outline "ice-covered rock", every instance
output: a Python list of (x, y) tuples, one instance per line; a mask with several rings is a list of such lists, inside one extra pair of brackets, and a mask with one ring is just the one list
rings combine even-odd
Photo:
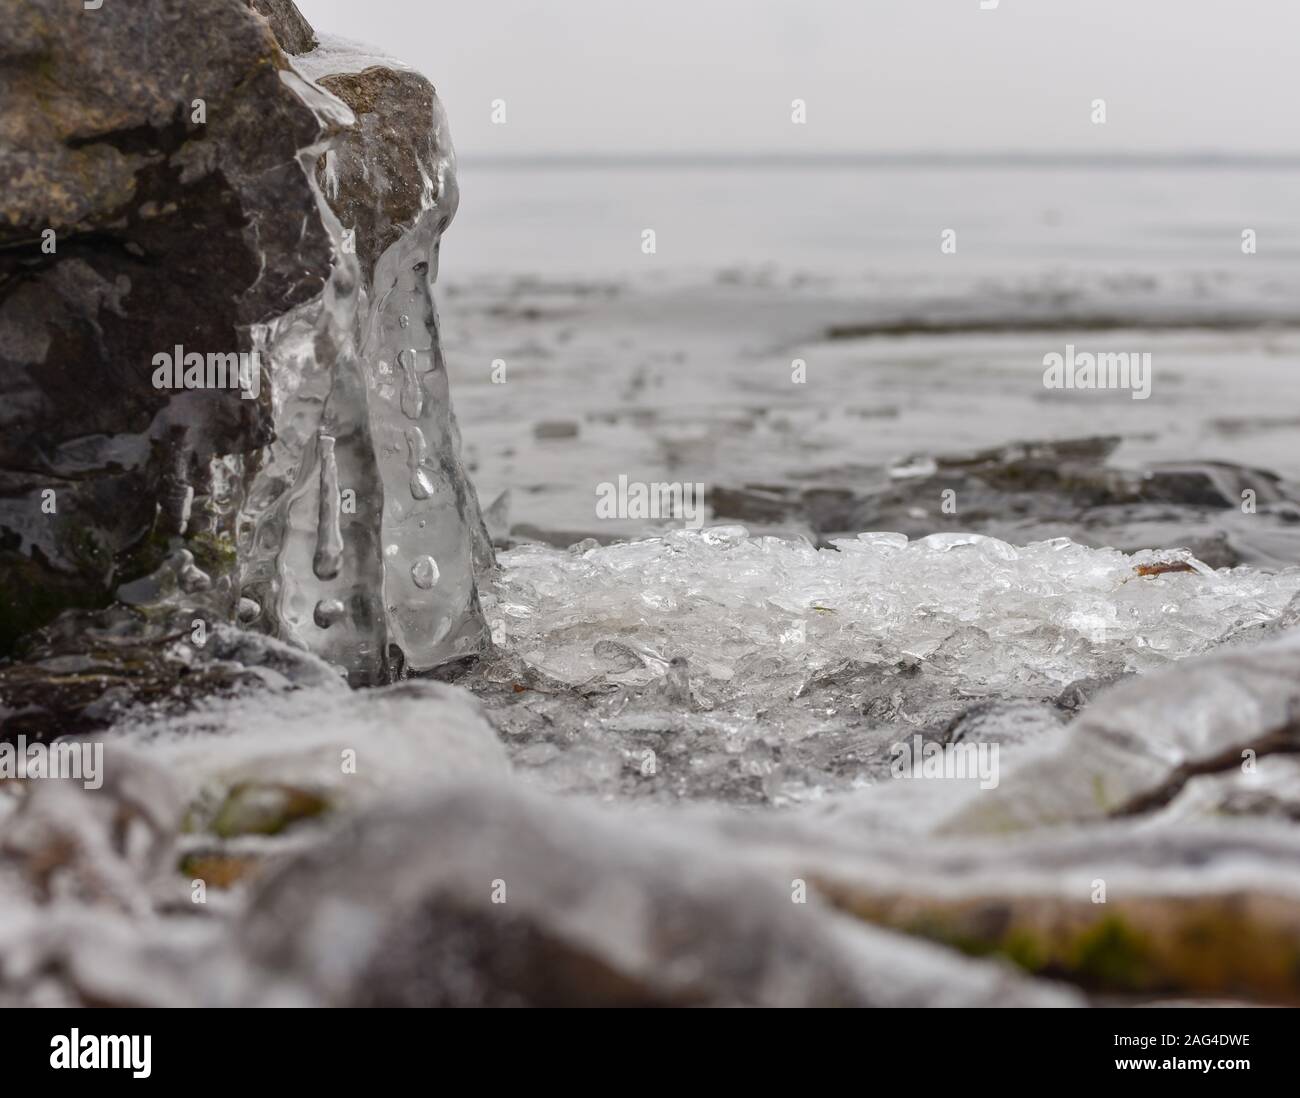
[[(183, 1006), (223, 1002), (222, 985), (237, 977), (218, 926), (198, 917), (204, 910), (192, 905), (186, 915), (168, 915), (164, 908), (182, 896), (182, 884), (175, 872), (175, 839), (183, 804), (168, 772), (137, 757), (129, 757), (105, 751), (97, 789), (69, 780), (29, 780), (13, 803), (0, 804), (0, 1006)], [(199, 957), (208, 957), (214, 966), (200, 970)]]
[(251, 7), (267, 19), (281, 48), (286, 54), (295, 55), (309, 52), (317, 46), (318, 42), (313, 29), (297, 8), (293, 0), (248, 0)]
[(397, 797), (409, 797), (446, 783), (508, 774), (504, 750), (473, 695), (447, 684), (414, 680), (369, 691), (323, 695), (318, 690), (279, 694), (253, 693), (216, 703), (198, 704), (181, 714), (140, 715), (117, 724), (113, 738), (113, 749), (132, 752), (172, 774), (189, 812), (189, 827), (201, 830), (212, 823), (235, 788), (291, 788), (319, 797), (329, 811), (355, 811)]
[(1153, 825), (1163, 826), (1186, 820), (1200, 821), (1240, 817), (1257, 817), (1300, 822), (1300, 756), (1272, 754), (1257, 760), (1248, 770), (1242, 768), (1191, 778), (1165, 809), (1154, 816)]
[[(325, 657), (363, 685), (475, 654), (485, 641), (473, 573), (491, 564), (491, 551), (460, 458), (429, 286), (436, 272), (438, 238), (455, 210), (456, 188), (447, 126), (429, 81), (401, 65), (317, 42), (291, 0), (217, 0), (200, 6), (157, 0), (65, 13), (53, 0), (6, 5), (0, 159), (8, 199), (0, 229), (0, 550), (0, 655), (65, 609), (96, 611), (114, 602), (141, 609), (142, 641), (166, 641), (154, 608), (214, 624), (238, 620)], [(159, 386), (157, 356), (253, 356), (238, 385), (211, 372)], [(57, 705), (60, 684), (50, 680), (48, 705), (74, 724), (80, 701)]]
[(1049, 747), (1012, 767), (998, 787), (957, 810), (943, 828), (956, 832), (1003, 831), (1089, 821), (1144, 812), (1170, 802), (1193, 776), (1218, 772), (1242, 774), (1253, 773), (1265, 755), (1300, 751), (1300, 631), (1291, 631), (1268, 643), (1218, 652), (1121, 685), (1104, 694)]
[(326, 846), (303, 854), (260, 888), (239, 935), (273, 986), (306, 987), (308, 1001), (337, 1005), (567, 1005), (574, 1006), (725, 1005), (1073, 1005), (1072, 994), (1016, 977), (1012, 971), (844, 921), (810, 896), (804, 903), (796, 882), (776, 874), (767, 877), (729, 858), (725, 850), (667, 827), (496, 785), (473, 785), (417, 806), (366, 816)]
[(0, 168), (6, 196), (0, 227), (0, 551), (0, 653), (65, 607), (103, 607), (122, 583), (151, 572), (178, 540), (212, 580), (195, 602), (213, 614), (230, 615), (234, 606), (234, 515), (242, 493), (242, 462), (267, 441), (275, 427), (267, 400), (243, 398), (237, 388), (161, 389), (154, 386), (155, 356), (181, 347), (204, 355), (250, 352), (249, 328), (320, 294), (331, 265), (331, 243), (295, 151), (318, 140), (321, 122), (284, 77), (289, 65), (263, 21), (241, 0), (223, 0), (198, 6), (163, 0), (73, 10), (57, 0), (4, 3)]
[(723, 829), (737, 859), (754, 854), (762, 864), (803, 878), (829, 902), (870, 922), (944, 943), (976, 956), (1004, 956), (1036, 974), (1069, 980), (1091, 990), (1144, 996), (1171, 995), (1300, 1003), (1300, 979), (1294, 961), (1300, 925), (1300, 830), (1262, 821), (1215, 827), (1146, 827), (1134, 821), (1114, 822), (1072, 832), (975, 839), (956, 837), (907, 841), (854, 830), (846, 818), (830, 826), (732, 817)]
[(0, 742), (22, 735), (33, 740), (95, 731), (112, 726), (127, 713), (145, 707), (159, 716), (180, 714), (202, 699), (311, 689), (319, 704), (347, 690), (336, 670), (314, 655), (271, 638), (220, 624), (210, 628), (189, 609), (143, 611), (119, 606), (95, 613), (67, 612), (26, 640), (22, 660), (0, 664)]

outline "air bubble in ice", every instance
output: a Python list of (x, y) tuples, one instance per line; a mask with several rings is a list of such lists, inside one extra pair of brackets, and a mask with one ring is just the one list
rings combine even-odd
[(411, 571), (412, 578), (417, 587), (426, 590), (433, 588), (438, 582), (440, 575), (438, 566), (432, 556), (421, 556), (412, 566)]
[(340, 510), (340, 498), (334, 437), (321, 433), (319, 437), (319, 496), (316, 551), (313, 558), (313, 572), (319, 580), (330, 580), (337, 577), (342, 567), (343, 551)]
[(405, 433), (408, 452), (408, 465), (410, 473), (409, 487), (412, 497), (417, 500), (423, 500), (431, 498), (435, 491), (433, 483), (423, 465), (426, 458), (426, 440), (418, 427), (408, 427)]
[(335, 599), (328, 599), (318, 602), (314, 610), (313, 618), (317, 626), (323, 629), (328, 628), (343, 617), (345, 613), (345, 607), (341, 600)]
[(416, 351), (405, 349), (398, 354), (398, 363), (402, 372), (402, 380), (400, 402), (402, 412), (408, 419), (418, 419), (423, 415), (424, 405), (424, 395), (416, 371), (417, 360)]

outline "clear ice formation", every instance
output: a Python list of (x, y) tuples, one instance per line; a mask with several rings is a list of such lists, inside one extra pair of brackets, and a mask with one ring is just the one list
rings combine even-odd
[(517, 768), (548, 789), (609, 797), (784, 805), (812, 800), (889, 779), (891, 745), (915, 735), (1011, 742), (1050, 737), (1102, 689), (1137, 672), (1149, 672), (1221, 646), (1257, 640), (1289, 623), (1299, 602), (1300, 569), (1271, 574), (1244, 568), (1214, 572), (1182, 550), (1134, 553), (1089, 548), (1061, 539), (1018, 547), (981, 535), (942, 534), (910, 542), (901, 534), (867, 533), (820, 550), (803, 541), (749, 536), (742, 527), (721, 527), (606, 547), (557, 549), (533, 545), (501, 553), (499, 580), (483, 601), (498, 649), (472, 686), (491, 708)]
[(968, 698), (1052, 696), (1077, 679), (1145, 671), (1210, 649), (1239, 633), (1278, 620), (1300, 585), (1300, 569), (1268, 574), (1244, 568), (1215, 572), (1180, 550), (1128, 554), (1058, 539), (1019, 547), (982, 535), (940, 534), (910, 542), (900, 533), (866, 533), (821, 551), (802, 541), (748, 536), (743, 527), (719, 527), (578, 552), (528, 546), (501, 555), (502, 578), (486, 604), (495, 637), (549, 677), (571, 684), (641, 686), (659, 678), (671, 685), (675, 659), (688, 663), (693, 688), (727, 702), (752, 698), (761, 708), (816, 674), (847, 664), (890, 666), (903, 661), (943, 678)]
[(245, 619), (344, 668), (353, 685), (371, 685), (477, 653), (487, 638), (475, 590), (475, 570), (491, 565), (491, 549), (459, 456), (460, 442), (451, 406), (432, 291), (441, 234), (455, 213), (458, 195), (447, 123), (435, 96), (427, 144), (437, 162), (419, 166), (419, 213), (369, 267), (354, 232), (336, 217), (341, 179), (370, 177), (367, 153), (374, 117), (357, 117), (343, 101), (310, 80), (332, 74), (361, 72), (376, 64), (412, 76), (400, 63), (359, 53), (328, 39), (316, 53), (295, 59), (296, 70), (283, 76), (317, 113), (326, 136), (299, 154), (335, 246), (335, 263), (322, 297), (253, 332), (270, 380), (277, 434), (255, 474), (239, 524)]

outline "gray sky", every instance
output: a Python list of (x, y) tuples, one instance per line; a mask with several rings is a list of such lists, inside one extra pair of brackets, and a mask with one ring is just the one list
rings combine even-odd
[[(980, 0), (296, 0), (318, 31), (371, 42), (424, 71), (439, 88), (461, 157), (477, 154), (796, 151), (1171, 151), (1300, 152), (1300, 4), (1292, 0), (1000, 0), (997, 10), (980, 11)], [(807, 100), (807, 125), (791, 125), (791, 100)], [(1090, 122), (1090, 104), (1097, 97), (1107, 101), (1107, 124)], [(491, 102), (506, 100), (507, 124), (491, 124)]]

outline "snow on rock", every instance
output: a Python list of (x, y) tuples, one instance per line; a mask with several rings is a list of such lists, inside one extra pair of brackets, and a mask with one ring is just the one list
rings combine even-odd
[(307, 791), (323, 799), (330, 809), (355, 809), (433, 788), (442, 782), (507, 775), (509, 768), (502, 745), (471, 694), (443, 683), (414, 680), (366, 692), (254, 694), (196, 707), (185, 714), (156, 719), (147, 716), (122, 723), (113, 731), (112, 751), (135, 754), (173, 774), (183, 796), (200, 821), (214, 814), (232, 789), (249, 783)]
[(1102, 696), (1056, 742), (1015, 764), (996, 789), (961, 806), (943, 826), (950, 831), (1007, 831), (1094, 820), (1152, 810), (1172, 800), (1192, 776), (1217, 772), (1241, 774), (1253, 771), (1267, 754), (1300, 750), (1300, 631), (1291, 631), (1272, 641), (1250, 648), (1231, 648), (1121, 685)]
[(684, 832), (663, 818), (634, 818), (497, 784), (471, 785), (421, 803), (363, 817), (328, 845), (305, 853), (266, 884), (255, 898), (240, 936), (280, 995), (305, 986), (308, 1000), (332, 1005), (989, 1005), (1076, 1005), (1073, 993), (1029, 981), (1000, 965), (976, 961), (845, 920), (811, 897), (799, 903), (788, 875), (756, 872), (698, 833)]

